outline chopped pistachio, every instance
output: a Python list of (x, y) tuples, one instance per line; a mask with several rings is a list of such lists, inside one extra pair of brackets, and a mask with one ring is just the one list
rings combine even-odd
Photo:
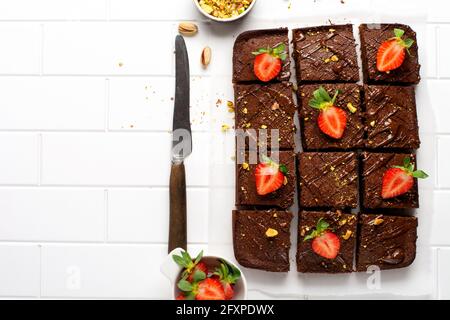
[(352, 231), (351, 230), (347, 230), (346, 233), (341, 237), (345, 240), (348, 240), (351, 236), (352, 235)]
[(221, 127), (222, 132), (225, 132), (229, 130), (230, 128), (230, 126), (226, 124), (223, 124)]
[(242, 168), (245, 170), (249, 170), (249, 164), (245, 162), (243, 163), (242, 164)]
[(215, 17), (225, 19), (235, 17), (245, 12), (254, 0), (198, 0), (200, 7), (207, 13)]
[(276, 110), (280, 108), (279, 104), (276, 102), (274, 102), (271, 108), (271, 110)]
[(248, 112), (248, 109), (247, 108), (243, 108), (242, 112), (245, 114), (249, 113)]
[(357, 108), (353, 106), (353, 105), (350, 101), (347, 105), (347, 107), (351, 113), (355, 113), (357, 110)]
[(370, 126), (374, 127), (375, 125), (375, 121), (371, 121), (370, 124)]
[(333, 55), (331, 58), (331, 61), (336, 62), (339, 60), (338, 56), (337, 55)]
[(277, 236), (278, 235), (278, 231), (272, 228), (268, 228), (266, 231), (265, 235), (270, 238), (273, 237)]
[(288, 180), (286, 176), (284, 176), (284, 179), (283, 184), (286, 185), (288, 184)]
[(331, 61), (330, 58), (326, 58), (324, 61), (325, 63), (329, 63)]
[(261, 125), (261, 129), (267, 129), (267, 125)]

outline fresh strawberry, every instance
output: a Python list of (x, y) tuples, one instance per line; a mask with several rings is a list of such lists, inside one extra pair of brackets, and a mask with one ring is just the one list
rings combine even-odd
[(408, 38), (404, 40), (401, 38), (404, 34), (404, 30), (400, 29), (394, 29), (394, 34), (395, 36), (383, 42), (380, 46), (378, 50), (377, 57), (377, 67), (378, 71), (383, 72), (387, 72), (399, 68), (405, 60), (406, 52), (413, 45), (414, 41)]
[(196, 260), (192, 259), (190, 255), (186, 251), (182, 251), (181, 256), (173, 255), (172, 257), (175, 262), (184, 269), (181, 277), (188, 280), (191, 283), (196, 272), (202, 272), (207, 275), (208, 274), (208, 270), (205, 263), (201, 261), (203, 255), (203, 251), (200, 252), (195, 259)]
[(226, 300), (231, 300), (234, 295), (234, 290), (233, 286), (241, 276), (240, 271), (233, 266), (230, 265), (224, 261), (222, 261), (219, 267), (217, 267), (213, 275), (218, 276), (223, 286)]
[(396, 197), (406, 193), (413, 187), (414, 183), (414, 178), (419, 178), (423, 179), (429, 177), (426, 173), (420, 170), (414, 171), (414, 163), (411, 163), (411, 158), (407, 157), (404, 160), (403, 166), (394, 166), (386, 171), (383, 176), (382, 187), (381, 195), (383, 199), (387, 199)]
[(285, 50), (285, 44), (280, 44), (272, 48), (268, 47), (266, 48), (261, 48), (254, 52), (253, 53), (256, 57), (254, 61), (254, 72), (258, 79), (264, 82), (267, 82), (275, 78), (280, 72), (282, 68), (282, 62), (287, 58), (287, 54)]
[(194, 281), (193, 280), (193, 275), (194, 275), (196, 271), (201, 271), (205, 273), (206, 274), (208, 274), (208, 270), (206, 264), (203, 262), (199, 262), (199, 263), (195, 265), (193, 270), (192, 271), (189, 275), (187, 279), (190, 282)]
[(327, 135), (335, 139), (339, 139), (343, 136), (347, 123), (347, 116), (346, 112), (342, 109), (335, 106), (335, 102), (339, 91), (337, 90), (332, 98), (330, 96), (326, 90), (320, 85), (319, 89), (315, 90), (313, 94), (314, 98), (309, 101), (309, 106), (316, 109), (320, 110), (320, 113), (318, 117), (318, 125), (321, 131)]
[(312, 248), (315, 253), (325, 258), (330, 259), (335, 259), (339, 252), (340, 248), (340, 241), (337, 235), (329, 231), (326, 231), (321, 235), (315, 238), (312, 242)]
[(184, 294), (182, 293), (180, 293), (176, 298), (176, 300), (186, 300), (186, 298)]
[(221, 282), (219, 280), (211, 278), (207, 278), (198, 283), (198, 288), (195, 296), (196, 300), (225, 300), (225, 294), (224, 289)]
[(285, 176), (287, 173), (287, 169), (283, 164), (279, 165), (269, 158), (264, 156), (262, 162), (258, 164), (255, 170), (255, 175), (256, 187), (258, 195), (265, 195), (275, 191), (282, 187), (284, 182)]
[(308, 235), (302, 241), (307, 241), (312, 239), (312, 244), (311, 242), (312, 249), (315, 253), (325, 258), (330, 259), (335, 259), (339, 253), (340, 247), (340, 240), (337, 235), (330, 231), (329, 230), (329, 224), (322, 218), (320, 218), (317, 223), (315, 229)]

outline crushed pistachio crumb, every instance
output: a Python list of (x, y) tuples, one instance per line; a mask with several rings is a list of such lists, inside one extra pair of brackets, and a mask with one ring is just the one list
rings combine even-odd
[(348, 240), (351, 236), (352, 235), (352, 231), (351, 230), (347, 230), (346, 233), (341, 237), (345, 240)]
[(267, 125), (261, 125), (261, 129), (267, 129)]
[(274, 102), (271, 108), (272, 110), (276, 110), (280, 108), (279, 104), (276, 102)]
[(247, 108), (243, 108), (242, 112), (245, 114), (249, 113), (248, 112), (248, 109)]
[(286, 185), (288, 184), (288, 180), (286, 176), (284, 176), (284, 179), (283, 184)]
[(245, 170), (249, 170), (249, 164), (245, 162), (243, 163), (242, 164), (242, 168)]
[(325, 63), (329, 63), (331, 61), (330, 58), (326, 58), (324, 61)]
[(223, 124), (221, 127), (222, 132), (225, 132), (229, 130), (230, 128), (230, 126), (226, 124)]
[(272, 228), (268, 228), (266, 231), (265, 235), (270, 238), (273, 237), (277, 236), (278, 235), (278, 231)]
[(331, 58), (331, 61), (336, 62), (339, 60), (338, 56), (337, 55), (333, 55)]
[(370, 126), (374, 127), (375, 125), (375, 121), (371, 121), (370, 124)]
[(347, 105), (347, 107), (351, 113), (355, 113), (357, 110), (357, 108), (353, 106), (353, 105), (350, 101)]

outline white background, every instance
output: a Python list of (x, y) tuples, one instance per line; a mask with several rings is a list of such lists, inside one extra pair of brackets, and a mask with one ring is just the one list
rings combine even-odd
[[(216, 108), (216, 98), (233, 100), (230, 79), (230, 63), (220, 58), (230, 50), (233, 39), (227, 36), (228, 26), (208, 23), (197, 11), (190, 0), (0, 0), (0, 199), (0, 298), (167, 298), (171, 295), (169, 285), (158, 269), (167, 249), (169, 150), (174, 87), (173, 42), (179, 20), (196, 20), (200, 26), (200, 32), (195, 38), (187, 40), (191, 60), (192, 88), (191, 100), (195, 151), (187, 161), (190, 248), (194, 250), (208, 245), (208, 169), (204, 156), (208, 151), (210, 130), (220, 132), (221, 123), (215, 123), (213, 112), (227, 113), (225, 104)], [(433, 298), (450, 298), (450, 211), (450, 125), (450, 107), (447, 96), (450, 88), (450, 8), (448, 0), (428, 0), (427, 37), (427, 51), (427, 67), (422, 75), (430, 91), (431, 105), (436, 118), (438, 136), (434, 142), (436, 151), (435, 206), (431, 243), (433, 247)], [(259, 0), (245, 23), (279, 19), (298, 10), (312, 10), (324, 5), (338, 14), (344, 10), (374, 3), (392, 12), (416, 5), (423, 1), (351, 0), (315, 0)], [(213, 62), (206, 71), (199, 64), (201, 48), (207, 45), (213, 49)], [(212, 83), (208, 77), (213, 73), (224, 80)]]

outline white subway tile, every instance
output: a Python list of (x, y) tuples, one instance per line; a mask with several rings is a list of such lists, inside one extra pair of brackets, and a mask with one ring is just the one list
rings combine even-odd
[(450, 8), (448, 0), (434, 0), (427, 6), (428, 12), (428, 18), (427, 20), (431, 22), (450, 22), (450, 17), (448, 13)]
[(438, 28), (438, 39), (437, 37), (439, 51), (438, 52), (438, 68), (439, 68), (438, 72), (440, 77), (450, 77), (450, 61), (449, 57), (450, 47), (450, 43), (448, 40), (450, 37), (450, 25), (440, 25)]
[[(126, 77), (122, 78), (112, 78), (109, 80), (110, 86), (110, 109), (109, 129), (114, 130), (163, 130), (168, 131), (172, 130), (172, 125), (174, 105), (175, 83), (175, 79), (171, 77), (133, 78)], [(192, 130), (197, 131), (205, 131), (209, 129), (210, 109), (213, 107), (210, 96), (211, 88), (211, 80), (206, 77), (192, 77), (190, 85), (191, 117)]]
[(448, 165), (450, 157), (450, 136), (439, 136), (437, 139), (437, 171), (439, 174), (437, 178), (438, 186), (442, 188), (450, 188), (450, 166)]
[[(160, 265), (167, 256), (167, 245), (75, 245), (71, 246), (63, 245), (43, 245), (42, 250), (42, 297), (64, 297), (119, 298), (146, 298), (169, 299), (171, 294), (171, 287), (169, 282), (160, 271)], [(196, 246), (189, 246), (188, 250), (194, 254), (203, 248)]]
[(0, 51), (0, 74), (39, 74), (40, 70), (41, 54), (41, 28), (39, 24), (35, 23), (0, 23), (0, 40), (2, 44), (2, 48)]
[[(450, 108), (448, 108), (448, 104), (446, 103), (445, 99), (442, 99), (442, 93), (448, 91), (450, 88), (450, 80), (439, 80), (426, 80), (426, 88), (428, 92), (423, 92), (429, 97), (436, 124), (435, 129), (437, 133), (450, 133), (450, 128), (447, 123), (446, 119), (450, 118)], [(430, 112), (426, 106), (418, 106), (419, 112)], [(419, 119), (420, 121), (420, 114)]]
[(450, 191), (439, 190), (434, 192), (434, 212), (426, 213), (424, 214), (432, 215), (431, 220), (433, 224), (431, 236), (431, 244), (436, 246), (443, 245), (450, 245), (450, 239), (448, 235), (448, 229), (447, 227), (450, 223), (450, 216), (448, 213), (448, 208), (450, 208)]
[(41, 0), (37, 1), (33, 0), (4, 0), (0, 2), (0, 20), (52, 20), (50, 19), (62, 20), (104, 19), (106, 11), (106, 0)]
[[(66, 133), (58, 134), (48, 133), (43, 135), (42, 166), (42, 183), (53, 185), (99, 185), (132, 186), (167, 186), (169, 181), (171, 137), (169, 133), (137, 134), (121, 133)], [(208, 177), (209, 135), (201, 133), (193, 133), (193, 153), (185, 160), (187, 185), (208, 185)]]
[[(124, 242), (126, 241), (137, 242), (167, 242), (169, 225), (169, 190), (165, 188), (163, 189), (110, 189), (108, 193), (108, 240)], [(206, 243), (208, 239), (208, 214), (209, 196), (208, 189), (187, 189), (187, 233), (189, 242), (200, 243)]]
[(44, 28), (44, 63), (43, 70), (45, 74), (86, 74), (93, 75), (100, 74), (123, 75), (135, 74), (170, 75), (173, 69), (174, 33), (174, 24), (170, 23), (159, 24), (152, 22), (125, 23), (105, 22), (68, 22), (64, 23), (45, 23)]
[(40, 266), (40, 249), (38, 245), (14, 245), (0, 244), (0, 296), (29, 297), (35, 297), (39, 296), (40, 286), (40, 276), (39, 272)]
[(0, 240), (17, 241), (103, 241), (105, 237), (105, 232), (104, 222), (105, 218), (104, 197), (104, 190), (98, 189), (80, 189), (32, 188), (16, 189), (0, 188)]
[(38, 184), (38, 137), (36, 134), (14, 133), (0, 133), (0, 148), (1, 152), (0, 161), (0, 184)]
[[(426, 41), (426, 46), (419, 43), (419, 51), (420, 59), (422, 59), (422, 69), (421, 71), (422, 77), (437, 77), (438, 70), (437, 69), (437, 31), (435, 25), (426, 25), (426, 33), (424, 36), (418, 35), (419, 39), (417, 40), (423, 42), (420, 40)], [(426, 40), (423, 38), (426, 37)]]
[(110, 19), (127, 20), (173, 20), (200, 19), (204, 17), (198, 12), (193, 3), (192, 0), (183, 0), (181, 1), (178, 0), (160, 1), (156, 7), (154, 1), (140, 0), (135, 0), (131, 1), (127, 0), (110, 0)]
[(446, 300), (450, 299), (450, 285), (449, 287), (450, 281), (450, 248), (438, 248), (438, 283), (439, 299)]
[(0, 84), (1, 91), (0, 100), (0, 129), (8, 130), (86, 130), (104, 130), (105, 116), (105, 80), (101, 78), (35, 77), (0, 77)]

